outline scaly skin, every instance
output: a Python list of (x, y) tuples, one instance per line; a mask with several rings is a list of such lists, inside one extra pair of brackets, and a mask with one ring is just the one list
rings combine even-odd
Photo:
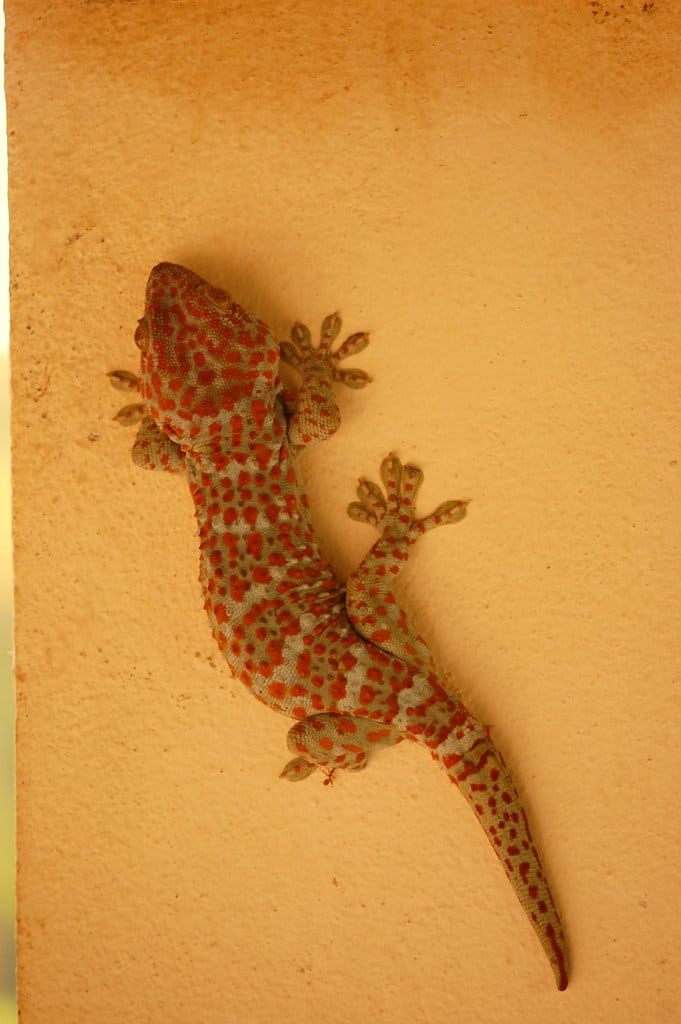
[[(334, 353), (331, 347), (341, 327), (337, 314), (324, 320), (320, 347), (314, 348), (304, 325), (293, 326), (291, 343), (279, 344), (265, 325), (188, 269), (165, 263), (153, 268), (147, 286), (145, 311), (134, 336), (141, 353), (140, 377), (120, 370), (111, 374), (114, 386), (139, 393), (142, 400), (124, 408), (117, 417), (121, 423), (141, 422), (132, 455), (138, 466), (185, 474), (195, 503), (200, 549), (200, 580), (213, 633), (233, 673), (266, 705), (296, 720), (287, 737), (292, 757), (281, 774), (294, 782), (322, 769), (328, 782), (338, 769), (363, 769), (372, 750), (408, 739), (424, 745), (473, 807), (522, 904), (549, 959), (560, 990), (568, 984), (568, 959), (562, 929), (518, 794), (501, 757), (484, 728), (457, 698), (439, 686), (430, 652), (392, 596), (391, 585), (419, 536), (436, 526), (459, 521), (466, 513), (466, 501), (448, 501), (422, 520), (415, 517), (415, 500), (423, 475), (391, 455), (381, 464), (382, 487), (364, 479), (348, 512), (354, 519), (372, 524), (381, 536), (345, 585), (338, 582), (317, 546), (296, 459), (301, 447), (330, 436), (341, 422), (333, 384), (362, 387), (369, 381), (363, 371), (343, 369), (340, 362), (369, 344), (366, 334), (351, 335)], [(303, 380), (296, 400), (283, 390), (278, 374), (280, 354), (297, 368)]]

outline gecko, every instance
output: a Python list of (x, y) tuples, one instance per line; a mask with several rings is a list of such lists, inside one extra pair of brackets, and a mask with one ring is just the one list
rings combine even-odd
[[(133, 337), (140, 352), (140, 375), (119, 369), (108, 374), (116, 388), (137, 393), (137, 400), (121, 409), (115, 418), (123, 425), (139, 424), (131, 456), (136, 466), (185, 476), (194, 502), (200, 553), (200, 583), (212, 633), (232, 673), (264, 704), (294, 720), (286, 739), (291, 757), (280, 775), (297, 782), (320, 770), (328, 783), (338, 771), (361, 771), (375, 751), (407, 739), (424, 747), (469, 802), (500, 861), (545, 952), (560, 991), (568, 984), (569, 960), (562, 927), (517, 789), (486, 728), (441, 684), (431, 651), (395, 598), (392, 587), (417, 540), (429, 530), (464, 519), (468, 501), (447, 500), (423, 518), (416, 515), (416, 500), (424, 476), (421, 470), (390, 453), (380, 464), (380, 483), (362, 477), (348, 512), (353, 520), (372, 526), (380, 535), (356, 570), (340, 583), (318, 546), (299, 465), (299, 454), (309, 445), (328, 439), (341, 425), (335, 385), (360, 388), (369, 383), (368, 373), (342, 365), (369, 345), (368, 333), (355, 333), (336, 346), (342, 323), (338, 313), (324, 318), (319, 345), (313, 345), (309, 328), (296, 322), (289, 341), (278, 342), (268, 326), (191, 270), (166, 262), (153, 267), (148, 279), (144, 312)], [(291, 365), (300, 381), (297, 394), (282, 382), (280, 360)]]

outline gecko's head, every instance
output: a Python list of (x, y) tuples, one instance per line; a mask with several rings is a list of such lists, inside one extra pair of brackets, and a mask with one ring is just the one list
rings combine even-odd
[[(246, 443), (255, 443), (254, 428), (264, 430), (271, 417), (276, 390), (279, 347), (267, 326), (233, 302), (225, 291), (212, 286), (187, 268), (163, 262), (152, 269), (147, 285), (145, 311), (134, 335), (141, 352), (140, 390), (152, 417), (161, 428), (186, 451), (198, 450), (221, 439), (225, 446), (237, 435)], [(244, 429), (251, 430), (251, 437), (245, 436)]]

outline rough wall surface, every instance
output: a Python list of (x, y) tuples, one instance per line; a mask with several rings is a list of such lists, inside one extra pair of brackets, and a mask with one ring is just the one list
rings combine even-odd
[[(673, 1022), (681, 999), (678, 847), (680, 590), (679, 465), (680, 13), (671, 2), (452, 3), (264, 2), (56, 2), (37, 13), (21, 0), (7, 0), (7, 91), (11, 167), (20, 994), (23, 1024), (394, 1022)], [(373, 330), (362, 364), (375, 378), (370, 391), (343, 395), (343, 431), (305, 459), (323, 547), (343, 575), (357, 562), (373, 535), (344, 516), (358, 475), (371, 475), (391, 448), (424, 467), (423, 508), (457, 495), (474, 498), (465, 524), (424, 538), (403, 583), (403, 599), (436, 649), (446, 679), (489, 726), (523, 791), (570, 939), (574, 976), (560, 995), (513, 893), (465, 803), (415, 747), (391, 749), (358, 777), (290, 786), (279, 780), (287, 722), (258, 705), (227, 675), (202, 613), (190, 497), (180, 481), (135, 469), (128, 456), (133, 437), (111, 421), (120, 401), (103, 372), (135, 365), (134, 329), (149, 268), (163, 258), (186, 264), (229, 291), (284, 336), (295, 318), (315, 324), (340, 306), (348, 330)]]

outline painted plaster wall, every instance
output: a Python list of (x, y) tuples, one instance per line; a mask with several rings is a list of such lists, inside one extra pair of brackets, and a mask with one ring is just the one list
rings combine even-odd
[[(23, 1024), (293, 1022), (595, 1021), (622, 1024), (677, 1021), (681, 992), (679, 902), (679, 369), (680, 113), (679, 8), (668, 2), (356, 3), (63, 2), (36, 6), (7, 0), (7, 79), (11, 166), (20, 996)], [(288, 723), (252, 701), (221, 665), (201, 609), (190, 498), (180, 481), (135, 469), (128, 456), (133, 436), (111, 421), (121, 398), (107, 387), (105, 370), (136, 365), (132, 337), (149, 268), (163, 258), (185, 263), (225, 288), (284, 336), (295, 317), (314, 324), (340, 306), (348, 329), (373, 331), (362, 365), (375, 377), (370, 391), (342, 395), (343, 432), (305, 457), (311, 496), (325, 549), (342, 575), (357, 563), (373, 535), (344, 516), (358, 474), (371, 475), (391, 448), (424, 467), (423, 512), (447, 497), (473, 497), (466, 523), (425, 537), (402, 583), (403, 600), (434, 645), (446, 680), (491, 727), (524, 795), (570, 940), (572, 985), (561, 995), (507, 882), (466, 804), (416, 747), (387, 751), (361, 776), (292, 786), (279, 780)]]

